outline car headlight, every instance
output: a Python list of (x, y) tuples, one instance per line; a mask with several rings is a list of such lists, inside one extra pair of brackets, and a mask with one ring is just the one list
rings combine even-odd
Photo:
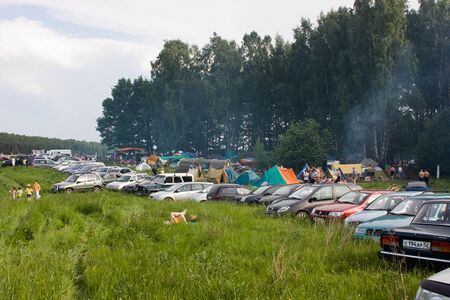
[(283, 213), (289, 210), (290, 208), (290, 206), (284, 206), (280, 208), (277, 210), (277, 213)]
[(339, 217), (343, 215), (343, 212), (331, 212), (330, 211), (329, 216), (334, 217)]
[(365, 234), (366, 228), (360, 227), (359, 226), (357, 227), (356, 228), (354, 233), (357, 234)]
[(316, 208), (312, 208), (314, 209), (311, 211), (311, 214), (315, 214)]
[(417, 291), (415, 300), (425, 300), (434, 299), (438, 300), (441, 299), (445, 299), (447, 298), (442, 295), (437, 293), (424, 289), (420, 286)]

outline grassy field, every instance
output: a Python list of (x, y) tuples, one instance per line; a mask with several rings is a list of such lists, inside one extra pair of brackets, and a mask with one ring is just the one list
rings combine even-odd
[[(401, 266), (381, 261), (377, 256), (378, 245), (371, 242), (359, 242), (352, 239), (352, 230), (338, 224), (327, 226), (302, 223), (290, 218), (270, 218), (265, 216), (264, 208), (221, 203), (159, 202), (120, 193), (104, 192), (54, 195), (49, 192), (51, 185), (64, 177), (60, 173), (33, 169), (3, 168), (0, 173), (0, 299), (84, 299), (88, 298), (111, 299), (161, 298), (168, 299), (276, 298), (289, 299), (412, 299), (422, 278), (429, 276), (432, 272), (418, 268), (407, 270)], [(42, 200), (36, 201), (13, 201), (8, 199), (8, 190), (13, 186), (30, 184), (36, 177), (44, 188)], [(165, 225), (169, 212), (185, 209), (199, 217), (198, 224)]]

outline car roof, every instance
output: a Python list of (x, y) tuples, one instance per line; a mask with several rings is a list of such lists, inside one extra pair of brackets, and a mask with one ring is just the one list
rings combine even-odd
[(437, 199), (435, 200), (442, 199), (446, 199), (450, 198), (450, 194), (422, 194), (424, 195), (419, 195), (412, 197), (407, 198), (410, 199), (424, 199), (428, 200), (430, 199), (432, 200)]
[(445, 203), (450, 204), (450, 195), (449, 198), (443, 199), (434, 199), (426, 201), (427, 204), (440, 203)]

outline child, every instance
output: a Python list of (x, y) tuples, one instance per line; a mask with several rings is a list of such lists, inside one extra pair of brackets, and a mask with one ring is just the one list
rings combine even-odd
[(16, 188), (14, 187), (9, 191), (11, 195), (11, 199), (14, 199), (12, 200), (16, 199)]
[(29, 201), (32, 197), (33, 191), (30, 184), (28, 184), (26, 189), (25, 190), (26, 196), (27, 194), (27, 198)]
[(23, 194), (23, 192), (20, 186), (17, 191), (17, 198), (21, 199), (21, 198)]

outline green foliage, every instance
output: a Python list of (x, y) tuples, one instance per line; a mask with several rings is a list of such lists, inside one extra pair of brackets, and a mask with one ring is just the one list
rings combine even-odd
[[(28, 182), (37, 177), (46, 183), (41, 201), (17, 201), (7, 200), (5, 189), (0, 188), (0, 286), (3, 299), (34, 299), (120, 299), (172, 299), (176, 298), (211, 299), (237, 298), (266, 299), (270, 298), (295, 299), (387, 299), (412, 298), (421, 281), (433, 272), (422, 268), (407, 269), (400, 265), (382, 261), (377, 257), (378, 245), (370, 241), (360, 242), (352, 239), (352, 228), (338, 224), (314, 225), (291, 218), (267, 218), (263, 208), (220, 203), (158, 202), (117, 192), (58, 194), (49, 194), (48, 189), (55, 174), (45, 170), (1, 169), (0, 181), (6, 177), (13, 181)], [(184, 210), (198, 216), (198, 224), (165, 225), (169, 212)], [(79, 207), (97, 207), (86, 210)]]
[(96, 153), (101, 156), (105, 156), (107, 150), (106, 146), (96, 142), (79, 141), (71, 139), (67, 140), (63, 140), (55, 138), (51, 138), (31, 136), (12, 134), (0, 132), (0, 153), (8, 154), (11, 153), (21, 153), (28, 154), (35, 150), (65, 149), (71, 149), (74, 154), (94, 154)]
[(312, 166), (321, 166), (326, 162), (327, 154), (330, 148), (330, 140), (328, 130), (321, 130), (318, 123), (311, 119), (307, 119), (301, 122), (291, 124), (286, 132), (283, 136), (280, 144), (275, 150), (275, 156), (278, 162), (285, 166), (293, 167), (294, 169), (299, 170), (307, 163)]
[(425, 130), (421, 135), (418, 147), (418, 167), (421, 168), (427, 169), (433, 173), (435, 172), (437, 165), (440, 165), (441, 175), (450, 175), (450, 158), (449, 154), (450, 144), (450, 109), (439, 113), (428, 125)]
[(258, 139), (256, 142), (254, 149), (254, 155), (257, 169), (262, 170), (268, 169), (273, 164), (272, 153), (267, 152), (263, 143)]

